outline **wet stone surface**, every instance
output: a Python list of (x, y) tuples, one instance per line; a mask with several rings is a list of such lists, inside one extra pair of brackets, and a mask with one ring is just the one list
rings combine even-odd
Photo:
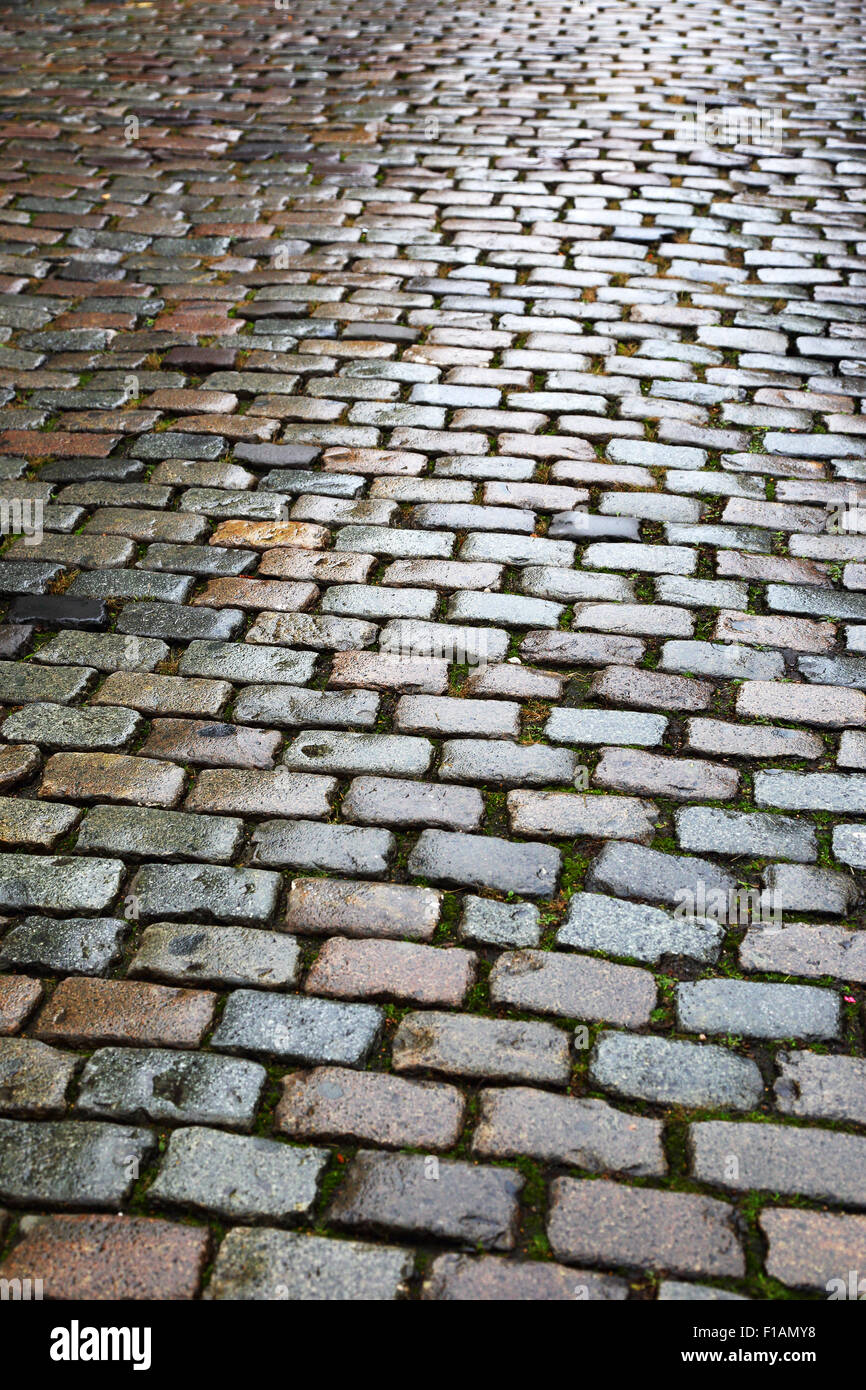
[(651, 3), (479, 7), (253, 0), (202, 7), (61, 0), (4, 10), (0, 112), (0, 1279), (42, 1278), (56, 1299), (716, 1301), (822, 1297), (839, 1270), (866, 1269), (866, 1024), (866, 368), (862, 349), (866, 263), (860, 9), (845, 0)]

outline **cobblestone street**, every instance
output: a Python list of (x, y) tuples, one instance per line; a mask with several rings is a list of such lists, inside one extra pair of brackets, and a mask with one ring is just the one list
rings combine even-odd
[(827, 1300), (866, 1291), (866, 124), (866, 14), (857, 0), (488, 0), (225, 0), (41, 0), (0, 9), (0, 1282), (36, 1280), (46, 1300)]

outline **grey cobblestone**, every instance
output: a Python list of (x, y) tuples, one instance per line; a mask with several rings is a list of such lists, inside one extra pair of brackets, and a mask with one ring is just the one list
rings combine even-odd
[(839, 1034), (839, 999), (832, 991), (797, 985), (750, 982), (727, 980), (706, 980), (677, 986), (677, 1012), (680, 1026), (687, 1031), (696, 1032), (744, 1034), (753, 1037), (797, 1037), (807, 1039), (833, 1039)]
[(338, 1240), (277, 1230), (238, 1227), (230, 1231), (221, 1245), (206, 1298), (217, 1300), (270, 1301), (274, 1300), (311, 1301), (378, 1301), (395, 1299), (405, 1291), (405, 1282), (412, 1269), (412, 1256), (403, 1249), (348, 1240)]
[(625, 1114), (600, 1101), (564, 1097), (520, 1087), (497, 1090), (482, 1090), (480, 1100), (480, 1113), (473, 1139), (473, 1152), (486, 1158), (511, 1158), (523, 1155), (598, 1172), (616, 1171), (642, 1177), (664, 1175), (667, 1167), (661, 1144), (661, 1123)]
[(590, 1073), (595, 1083), (619, 1096), (638, 1098), (660, 1104), (750, 1110), (759, 1105), (764, 1089), (760, 1072), (754, 1061), (739, 1057), (722, 1047), (697, 1045), (648, 1036), (631, 1036), (625, 1033), (611, 1032), (600, 1035), (590, 1061)]
[(204, 1128), (184, 1128), (173, 1132), (159, 1172), (148, 1193), (148, 1205), (177, 1207), (213, 1213), (226, 1220), (294, 1222), (307, 1213), (316, 1197), (318, 1179), (327, 1160), (327, 1150), (292, 1148), (269, 1139), (225, 1134)]
[(337, 1227), (354, 1230), (383, 1231), (456, 1240), (459, 1244), (496, 1250), (508, 1250), (515, 1244), (518, 1196), (524, 1180), (515, 1170), (451, 1162), (439, 1162), (437, 1180), (429, 1181), (423, 1157), (403, 1154), (387, 1155), (363, 1150), (356, 1156), (329, 1209), (329, 1217)]
[(260, 1065), (231, 1058), (168, 1051), (108, 1048), (96, 1051), (86, 1064), (79, 1086), (77, 1109), (86, 1116), (144, 1122), (219, 1125), (234, 1129), (250, 1130), (266, 1073)]

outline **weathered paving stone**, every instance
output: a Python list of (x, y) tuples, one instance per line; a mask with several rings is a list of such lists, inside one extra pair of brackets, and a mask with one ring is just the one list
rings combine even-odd
[(694, 718), (686, 721), (687, 741), (690, 749), (720, 756), (769, 758), (790, 757), (813, 759), (823, 756), (824, 746), (819, 737), (801, 730), (757, 725), (730, 724), (722, 721), (702, 718)]
[(65, 797), (84, 802), (106, 801), (148, 806), (171, 807), (179, 801), (186, 783), (186, 773), (182, 767), (132, 755), (72, 752), (53, 754), (46, 763), (39, 789), (39, 797)]
[(712, 900), (714, 894), (721, 894), (726, 899), (737, 886), (734, 878), (711, 861), (691, 856), (677, 856), (635, 845), (608, 843), (591, 865), (586, 880), (586, 889), (591, 892), (608, 892), (620, 897), (644, 899), (706, 916), (706, 909), (699, 906), (703, 900)]
[(756, 926), (746, 932), (740, 947), (740, 962), (744, 970), (775, 971), (816, 978), (832, 974), (842, 980), (866, 981), (866, 944), (858, 931), (836, 925), (793, 923), (770, 933)]
[(552, 710), (544, 729), (545, 737), (556, 743), (593, 744), (623, 744), (651, 747), (659, 744), (669, 721), (662, 715), (587, 709), (576, 709), (561, 707)]
[[(692, 676), (753, 681), (770, 681), (784, 674), (784, 661), (781, 653), (754, 650), (733, 645), (700, 641), (671, 640), (663, 643), (660, 667), (663, 671), (687, 672)], [(780, 707), (776, 704), (773, 715)]]
[[(794, 1208), (773, 1207), (765, 1209), (759, 1217), (759, 1223), (768, 1243), (766, 1266), (769, 1275), (792, 1288), (818, 1290), (830, 1297), (859, 1299), (862, 1295), (859, 1281), (866, 1250), (866, 1216), (808, 1211)], [(853, 1282), (848, 1271), (856, 1271)]]
[[(117, 671), (151, 672), (161, 662), (170, 657), (170, 647), (159, 639), (143, 637), (133, 638), (111, 633), (88, 633), (60, 631), (38, 650), (38, 661), (53, 665), (68, 666), (79, 665), (101, 671)], [(46, 694), (43, 698), (59, 700), (59, 696)]]
[(744, 1296), (708, 1285), (665, 1279), (659, 1283), (657, 1301), (750, 1301)]
[(770, 1038), (793, 1037), (804, 1039), (829, 1040), (838, 1037), (840, 1008), (838, 996), (829, 990), (793, 984), (762, 983), (729, 979), (715, 979), (679, 984), (677, 988), (677, 1014), (679, 1025), (684, 1031), (715, 1034), (728, 1034)]
[[(386, 621), (393, 618), (407, 618), (432, 619), (439, 603), (436, 591), (417, 589), (380, 587), (361, 585), (332, 585), (327, 592), (321, 606), (323, 612), (378, 621)], [(268, 607), (278, 606), (271, 603)]]
[[(394, 530), (379, 526), (350, 524), (341, 527), (335, 532), (334, 545), (336, 550), (398, 558), (436, 558), (447, 559), (453, 554), (454, 536), (447, 531), (410, 529)], [(484, 556), (465, 555), (460, 558), (498, 559), (498, 556)]]
[(121, 918), (97, 918), (75, 917), (64, 920), (46, 917), (33, 916), (25, 918), (11, 928), (0, 941), (0, 969), (13, 968), (31, 969), (51, 974), (79, 973), (84, 974), (103, 974), (120, 959), (124, 940), (132, 925)]
[(120, 569), (93, 570), (79, 574), (67, 591), (71, 596), (106, 600), (129, 599), (141, 599), (180, 604), (184, 602), (193, 588), (193, 580), (185, 575)]
[(95, 678), (95, 669), (84, 666), (61, 666), (55, 669), (0, 660), (0, 702), (11, 705), (21, 705), (33, 702), (52, 702), (62, 704), (69, 704), (84, 693)]
[(43, 1117), (62, 1113), (65, 1108), (66, 1093), (78, 1065), (77, 1058), (32, 1039), (0, 1038), (0, 1113), (9, 1116), (28, 1117)]
[(226, 640), (237, 636), (243, 626), (244, 616), (242, 610), (234, 608), (217, 609), (193, 608), (158, 602), (128, 603), (118, 616), (117, 631), (126, 634), (160, 638), (173, 643), (190, 642), (194, 640)]
[(854, 824), (835, 826), (832, 842), (833, 853), (836, 859), (855, 868), (861, 868), (866, 867), (866, 826)]
[(248, 686), (239, 693), (234, 705), (234, 718), (240, 722), (265, 723), (273, 726), (303, 728), (358, 727), (371, 730), (375, 725), (381, 699), (371, 691), (353, 689), (344, 693), (335, 693), (316, 689), (304, 690), (282, 685)]
[(855, 774), (792, 772), (772, 770), (755, 772), (754, 796), (756, 804), (787, 810), (812, 810), (854, 813), (866, 811), (866, 776), (859, 777)]
[(397, 1154), (391, 1155), (362, 1151), (357, 1154), (328, 1209), (328, 1220), (339, 1228), (448, 1239), (483, 1249), (510, 1250), (515, 1244), (519, 1194), (525, 1179), (513, 1169), (476, 1166), (462, 1162), (440, 1161), (437, 1181), (428, 1181), (423, 1156)]
[(115, 1209), (129, 1196), (140, 1164), (155, 1147), (155, 1136), (147, 1129), (98, 1122), (58, 1120), (45, 1122), (0, 1118), (0, 1197), (12, 1205), (32, 1207)]
[(203, 590), (190, 600), (191, 606), (204, 606), (214, 609), (234, 607), (244, 610), (259, 611), (264, 609), (293, 612), (311, 607), (319, 596), (318, 585), (306, 582), (294, 583), (263, 579), (216, 577), (208, 580)]
[(141, 750), (142, 756), (185, 763), (235, 767), (272, 768), (282, 740), (279, 732), (226, 723), (176, 719), (154, 719), (151, 724), (149, 735)]
[(255, 988), (284, 988), (296, 982), (299, 965), (299, 950), (295, 939), (282, 933), (270, 932), (261, 928), (251, 931), (247, 927), (213, 926), (178, 923), (154, 923), (143, 931), (128, 970), (130, 976), (182, 984), (249, 986)]
[(356, 937), (383, 937), (427, 941), (431, 939), (439, 922), (441, 894), (429, 888), (357, 881), (338, 881), (321, 878), (293, 879), (289, 888), (285, 920), (286, 930), (325, 935), (337, 934)]
[(261, 822), (253, 834), (254, 859), (256, 863), (271, 865), (286, 865), (307, 870), (322, 870), (379, 877), (385, 874), (396, 846), (393, 834), (385, 830), (285, 819)]
[(729, 800), (736, 794), (740, 776), (737, 771), (722, 764), (690, 759), (677, 759), (636, 749), (604, 748), (592, 778), (599, 786), (621, 791), (670, 797), (675, 800), (706, 799)]
[(218, 717), (232, 693), (232, 688), (228, 681), (195, 679), (187, 680), (177, 676), (145, 675), (141, 673), (116, 672), (109, 675), (92, 699), (92, 704), (126, 706), (149, 715), (162, 714), (208, 717)]
[(655, 835), (655, 804), (628, 797), (589, 796), (572, 793), (511, 791), (507, 797), (507, 806), (512, 830), (519, 834), (562, 837), (585, 835), (601, 838), (633, 840), (642, 843), (649, 843)]
[(804, 862), (817, 859), (817, 843), (814, 827), (795, 818), (761, 813), (746, 813), (708, 807), (689, 807), (675, 812), (675, 821), (678, 843), (683, 850), (735, 855), (770, 856)]
[(40, 1220), (11, 1251), (0, 1267), (0, 1278), (41, 1280), (48, 1297), (57, 1300), (168, 1300), (193, 1299), (198, 1291), (211, 1240), (206, 1230), (155, 1219), (127, 1215), (55, 1215)]
[(205, 769), (199, 772), (194, 785), (184, 802), (187, 811), (222, 812), (232, 815), (280, 815), (297, 814), (305, 817), (324, 818), (330, 813), (331, 799), (337, 785), (336, 778), (291, 772), (283, 766), (269, 770)]
[(144, 558), (136, 563), (137, 568), (158, 571), (162, 570), (183, 575), (208, 576), (233, 576), (248, 572), (254, 565), (257, 558), (256, 552), (207, 546), (154, 543), (147, 548)]
[(490, 836), (466, 835), (437, 830), (424, 830), (409, 857), (407, 868), (411, 875), (439, 882), (518, 893), (528, 896), (549, 897), (555, 892), (561, 861), (560, 852), (550, 846), (516, 843)]
[(590, 1059), (590, 1075), (597, 1086), (617, 1096), (645, 1100), (656, 1104), (741, 1110), (753, 1110), (763, 1098), (764, 1084), (756, 1063), (715, 1045), (699, 1045), (649, 1036), (640, 1036), (617, 1032), (605, 1032), (599, 1036)]
[(0, 846), (16, 848), (53, 848), (70, 833), (81, 817), (81, 811), (77, 808), (54, 803), (34, 802), (7, 797), (0, 797)]
[(556, 628), (564, 610), (563, 605), (543, 599), (506, 594), (481, 593), (473, 591), (456, 593), (452, 598), (447, 609), (447, 617), (454, 621), (477, 622), (518, 627)]
[(843, 731), (840, 738), (837, 759), (837, 766), (845, 768), (855, 768), (861, 770), (866, 766), (866, 737), (858, 731)]
[(40, 1011), (33, 1025), (33, 1034), (45, 1040), (77, 1045), (137, 1043), (152, 1046), (198, 1047), (211, 1024), (217, 996), (210, 992), (187, 990), (123, 980), (104, 980), (88, 977), (72, 977), (61, 982)]
[(455, 1301), (572, 1301), (576, 1299), (596, 1301), (623, 1301), (627, 1295), (627, 1284), (622, 1280), (548, 1262), (519, 1261), (495, 1256), (473, 1257), (447, 1253), (434, 1260), (422, 1288), (422, 1298), (426, 1300)]
[(77, 710), (63, 705), (36, 702), (26, 706), (5, 720), (0, 728), (0, 734), (10, 742), (20, 741), (39, 744), (45, 747), (82, 750), (113, 750), (126, 748), (143, 728), (143, 720), (133, 711), (115, 708)]
[(645, 706), (667, 712), (689, 712), (706, 708), (713, 696), (713, 687), (708, 682), (675, 675), (669, 675), (656, 671), (635, 670), (629, 665), (613, 664), (593, 679), (590, 689), (592, 695), (607, 702), (632, 706)]
[(558, 632), (530, 632), (520, 645), (520, 656), (529, 661), (570, 666), (609, 666), (613, 664), (627, 667), (632, 676), (631, 668), (645, 655), (645, 642), (633, 637), (599, 635), (591, 633)]
[(656, 1000), (655, 985), (651, 975), (642, 969), (555, 952), (520, 951), (505, 953), (497, 959), (490, 976), (491, 1001), (532, 1012), (593, 1020), (603, 1020), (634, 1028), (647, 1023)]
[(348, 651), (334, 653), (328, 685), (339, 689), (359, 687), (374, 690), (417, 691), (440, 695), (448, 686), (448, 666), (446, 660), (416, 656), (402, 656), (398, 654)]
[(773, 864), (766, 867), (762, 876), (765, 887), (764, 898), (774, 911), (805, 910), (835, 916), (847, 916), (857, 903), (859, 895), (858, 889), (850, 877), (828, 869), (792, 864)]
[(737, 712), (748, 718), (775, 718), (781, 708), (788, 719), (822, 727), (843, 727), (860, 725), (866, 722), (866, 695), (859, 691), (830, 686), (809, 686), (790, 683), (784, 685), (771, 681), (749, 680), (739, 687), (737, 698)]
[(804, 1118), (863, 1124), (866, 1120), (866, 1061), (859, 1057), (835, 1055), (823, 1055), (804, 1050), (777, 1054), (779, 1074), (774, 1086), (776, 1105), (782, 1113)]
[(562, 691), (563, 677), (522, 666), (518, 660), (518, 664), (487, 664), (476, 673), (469, 676), (464, 687), (467, 696), (487, 696), (517, 699), (523, 698), (558, 699)]
[[(427, 660), (432, 671), (438, 674), (444, 661), (478, 664), (488, 661), (501, 661), (508, 651), (509, 639), (506, 629), (498, 628), (404, 619), (391, 621), (379, 632), (380, 651), (398, 654), (409, 653), (412, 657)], [(431, 690), (427, 693), (442, 693), (441, 689)]]
[(400, 1023), (391, 1046), (395, 1071), (432, 1071), (438, 1074), (503, 1081), (532, 1081), (542, 1084), (565, 1085), (570, 1071), (568, 1039), (562, 1031), (550, 1024), (514, 1022), (435, 1012), (407, 1014)]
[(243, 684), (266, 683), (302, 685), (313, 675), (315, 660), (314, 653), (288, 650), (280, 647), (252, 646), (214, 641), (192, 641), (181, 657), (178, 668), (180, 676), (202, 676)]
[(223, 1015), (213, 1036), (212, 1044), (217, 1050), (271, 1056), (280, 1059), (312, 1064), (331, 1063), (353, 1065), (363, 1061), (376, 1041), (382, 1022), (382, 1011), (374, 1005), (335, 1003), (321, 999), (268, 995), (241, 989), (229, 996)]
[(29, 744), (17, 744), (4, 746), (0, 745), (0, 790), (5, 791), (31, 778), (38, 770), (41, 764), (41, 755), (38, 748)]
[(23, 1025), (36, 1007), (43, 995), (43, 985), (39, 980), (19, 975), (0, 975), (0, 1036), (7, 1036), (17, 1032)]
[(679, 917), (660, 908), (624, 901), (619, 898), (587, 891), (574, 894), (570, 902), (567, 917), (556, 936), (557, 945), (630, 957), (655, 964), (665, 956), (683, 956), (705, 963), (711, 963), (718, 958), (725, 933), (725, 926), (706, 917), (688, 915)]
[(692, 1125), (689, 1131), (690, 1171), (697, 1180), (732, 1190), (768, 1190), (778, 1193), (798, 1194), (820, 1200), (830, 1200), (859, 1208), (866, 1206), (866, 1175), (863, 1164), (866, 1141), (863, 1137), (837, 1132), (780, 1125), (710, 1121)]
[(243, 837), (243, 821), (234, 818), (190, 815), (182, 812), (156, 809), (97, 806), (88, 812), (78, 837), (77, 848), (137, 858), (191, 859), (225, 863), (233, 858)]
[(176, 1130), (171, 1136), (158, 1175), (148, 1191), (149, 1204), (183, 1208), (214, 1214), (227, 1220), (295, 1222), (303, 1217), (316, 1199), (318, 1181), (329, 1156), (326, 1150), (311, 1148), (294, 1148), (269, 1139), (225, 1134), (215, 1130), (192, 1127)]
[(482, 794), (473, 788), (445, 787), (396, 778), (360, 777), (354, 779), (342, 801), (341, 814), (348, 820), (377, 825), (410, 826), (418, 825), (470, 831), (478, 828), (484, 809)]
[(456, 1143), (463, 1123), (464, 1101), (459, 1089), (444, 1083), (411, 1081), (384, 1073), (356, 1071), (338, 1067), (319, 1067), (285, 1077), (275, 1115), (275, 1129), (295, 1140), (324, 1140), (369, 1143), (387, 1147), (415, 1147), (448, 1150)]
[(392, 1301), (403, 1295), (413, 1267), (412, 1252), (386, 1245), (325, 1238), (271, 1229), (252, 1229), (240, 1227), (230, 1231), (221, 1245), (205, 1298), (218, 1300), (269, 1301), (273, 1300), (308, 1301)]
[(342, 998), (381, 998), (401, 999), (420, 1004), (460, 1005), (475, 976), (475, 954), (456, 947), (442, 949), (408, 942), (351, 940), (337, 937), (325, 942), (308, 973), (305, 985), (306, 993)]
[(215, 1055), (114, 1047), (96, 1050), (88, 1061), (81, 1076), (77, 1102), (78, 1112), (89, 1117), (122, 1119), (137, 1123), (216, 1125), (248, 1131), (252, 1126), (258, 1101), (266, 1079), (265, 1069), (257, 1063)]
[(404, 695), (397, 703), (394, 719), (395, 725), (400, 731), (433, 735), (477, 735), (487, 738), (516, 738), (520, 732), (519, 704), (503, 700), (481, 700), (420, 695)]
[(31, 537), (24, 537), (14, 543), (4, 554), (8, 560), (50, 561), (72, 565), (85, 569), (96, 569), (125, 566), (135, 556), (135, 544), (125, 537), (109, 535), (80, 534), (72, 535), (46, 535), (36, 544), (30, 545)]
[(833, 624), (805, 619), (758, 615), (733, 611), (724, 610), (720, 613), (713, 635), (717, 641), (740, 642), (752, 645), (787, 648), (800, 652), (823, 654), (831, 650), (834, 643), (835, 630)]
[(552, 749), (539, 744), (529, 745), (515, 744), (507, 740), (485, 739), (448, 740), (443, 744), (438, 776), (446, 781), (493, 783), (499, 785), (525, 784), (529, 785), (572, 784), (577, 768), (576, 754), (564, 749)]
[(543, 1161), (567, 1164), (598, 1172), (619, 1172), (636, 1176), (663, 1176), (668, 1169), (661, 1142), (661, 1122), (628, 1115), (599, 1100), (559, 1096), (522, 1087), (481, 1090), (480, 1111), (473, 1138), (472, 1152), (485, 1158), (510, 1158), (528, 1155)]
[(309, 647), (317, 650), (351, 651), (370, 646), (376, 638), (378, 631), (375, 623), (330, 615), (261, 613), (246, 634), (245, 641), (254, 644)]
[(463, 900), (463, 911), (459, 926), (460, 939), (473, 944), (512, 947), (539, 946), (541, 937), (540, 916), (539, 911), (533, 904), (523, 903), (511, 904), (465, 894)]
[(118, 894), (123, 874), (123, 862), (114, 859), (61, 856), (45, 856), (7, 853), (0, 857), (0, 907), (9, 910), (43, 909), (53, 912), (99, 912), (108, 908)]
[(695, 1194), (656, 1191), (629, 1187), (605, 1181), (558, 1178), (552, 1182), (548, 1234), (555, 1257), (571, 1262), (661, 1270), (675, 1274), (737, 1278), (745, 1272), (745, 1260), (735, 1226), (733, 1209), (723, 1202)]
[(293, 770), (351, 775), (370, 773), (393, 774), (406, 776), (421, 775), (428, 770), (433, 754), (433, 745), (426, 739), (399, 735), (354, 733), (319, 733), (312, 731), (297, 735), (283, 755), (284, 765)]
[(150, 863), (143, 865), (132, 880), (129, 891), (139, 917), (147, 920), (195, 918), (199, 916), (211, 916), (222, 922), (261, 926), (270, 919), (276, 907), (280, 881), (276, 873), (258, 869), (238, 869), (221, 866)]

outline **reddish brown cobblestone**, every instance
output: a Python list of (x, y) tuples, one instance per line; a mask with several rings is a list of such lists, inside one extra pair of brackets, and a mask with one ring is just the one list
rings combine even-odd
[(119, 1216), (64, 1215), (47, 1217), (32, 1229), (0, 1265), (0, 1278), (42, 1280), (44, 1298), (56, 1300), (174, 1300), (196, 1298), (210, 1242), (207, 1230), (147, 1218)]

